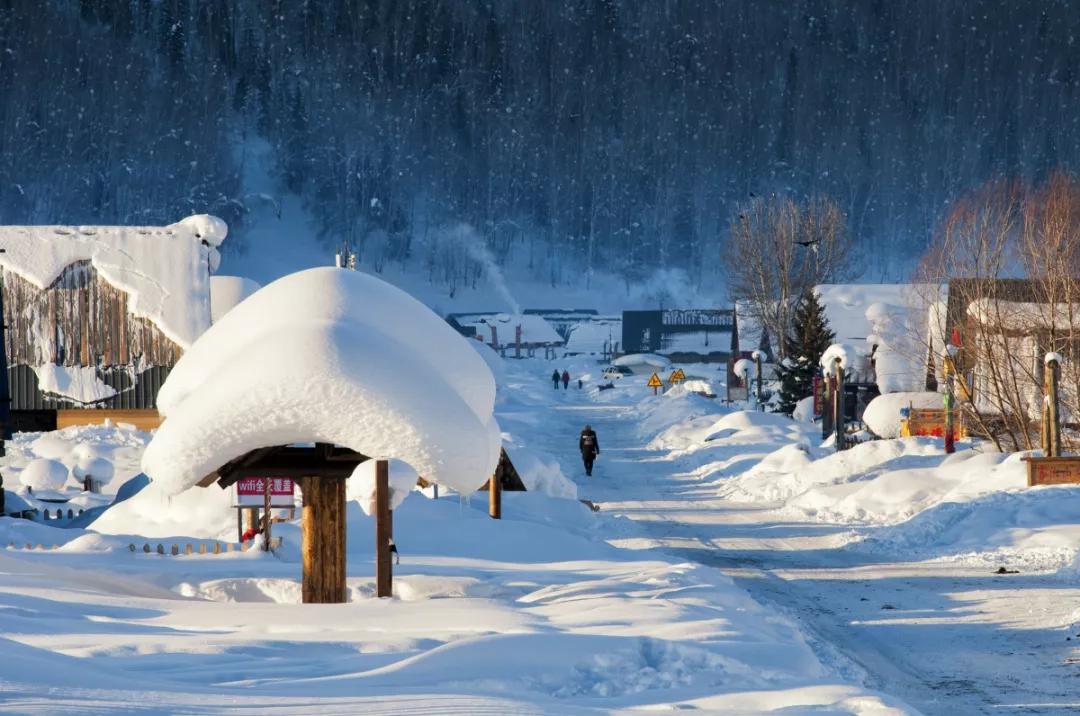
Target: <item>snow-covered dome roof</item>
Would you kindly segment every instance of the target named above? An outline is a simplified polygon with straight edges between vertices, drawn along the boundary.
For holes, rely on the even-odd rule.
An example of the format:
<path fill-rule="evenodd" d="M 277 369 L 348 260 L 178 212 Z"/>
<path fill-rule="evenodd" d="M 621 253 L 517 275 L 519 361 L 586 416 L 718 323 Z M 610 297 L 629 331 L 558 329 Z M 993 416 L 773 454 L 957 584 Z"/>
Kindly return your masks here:
<path fill-rule="evenodd" d="M 287 276 L 268 285 L 231 310 L 201 336 L 176 365 L 159 394 L 157 402 L 165 420 L 144 454 L 143 470 L 168 493 L 180 492 L 232 459 L 260 447 L 305 442 L 332 442 L 370 456 L 401 459 L 426 478 L 464 492 L 475 490 L 491 476 L 497 463 L 501 437 L 493 415 L 495 383 L 485 361 L 446 323 L 410 295 L 372 276 L 344 269 L 316 268 Z"/>

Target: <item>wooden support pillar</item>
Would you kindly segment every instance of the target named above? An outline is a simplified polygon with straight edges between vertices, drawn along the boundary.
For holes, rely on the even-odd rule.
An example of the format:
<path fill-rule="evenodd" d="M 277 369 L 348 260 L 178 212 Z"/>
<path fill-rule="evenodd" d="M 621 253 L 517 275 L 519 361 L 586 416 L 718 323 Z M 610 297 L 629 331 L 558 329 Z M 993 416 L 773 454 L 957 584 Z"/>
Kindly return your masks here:
<path fill-rule="evenodd" d="M 380 598 L 392 596 L 392 559 L 391 546 L 393 537 L 392 530 L 392 514 L 390 508 L 390 497 L 388 469 L 388 460 L 378 460 L 376 464 L 376 523 L 375 527 L 376 559 L 376 596 Z"/>
<path fill-rule="evenodd" d="M 262 534 L 263 532 L 263 551 L 270 551 L 272 518 L 271 507 L 271 484 L 272 478 L 267 477 L 263 479 L 263 496 L 264 500 Z"/>
<path fill-rule="evenodd" d="M 301 478 L 300 482 L 303 495 L 302 520 L 302 557 L 303 561 L 302 598 L 303 603 L 342 603 L 346 601 L 346 566 L 345 483 L 344 478 L 308 477 Z"/>
<path fill-rule="evenodd" d="M 826 440 L 833 432 L 833 409 L 831 383 L 832 383 L 832 376 L 825 372 L 822 379 L 822 440 Z"/>
<path fill-rule="evenodd" d="M 501 498 L 502 490 L 498 472 L 489 479 L 489 515 L 494 519 L 501 519 Z"/>
<path fill-rule="evenodd" d="M 846 449 L 845 440 L 844 392 L 843 377 L 843 370 L 841 362 L 838 358 L 834 363 L 833 406 L 834 412 L 833 419 L 835 435 L 835 445 L 837 450 L 842 450 Z"/>
<path fill-rule="evenodd" d="M 1060 367 L 1057 360 L 1046 360 L 1045 365 L 1047 396 L 1047 415 L 1049 419 L 1049 425 L 1047 429 L 1047 441 L 1049 445 L 1048 457 L 1061 457 L 1061 433 L 1059 395 L 1059 375 Z"/>
<path fill-rule="evenodd" d="M 756 403 L 759 410 L 763 410 L 762 404 L 763 398 L 763 394 L 762 355 L 760 351 L 755 351 L 753 355 L 755 361 L 756 379 Z"/>

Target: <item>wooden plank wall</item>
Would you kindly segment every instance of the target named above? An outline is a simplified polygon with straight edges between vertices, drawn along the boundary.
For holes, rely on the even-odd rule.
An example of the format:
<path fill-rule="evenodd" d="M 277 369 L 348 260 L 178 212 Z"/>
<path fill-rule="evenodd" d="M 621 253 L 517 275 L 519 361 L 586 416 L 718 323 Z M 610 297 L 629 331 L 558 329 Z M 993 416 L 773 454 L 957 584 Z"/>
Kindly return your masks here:
<path fill-rule="evenodd" d="M 3 280 L 4 318 L 7 328 L 5 339 L 9 364 L 37 366 L 50 362 L 66 366 L 96 366 L 105 368 L 133 364 L 139 361 L 146 366 L 173 366 L 182 353 L 181 348 L 168 338 L 150 321 L 132 316 L 128 311 L 128 295 L 103 280 L 88 262 L 81 262 L 68 267 L 51 287 L 43 291 L 11 271 L 0 271 Z"/>
<path fill-rule="evenodd" d="M 41 394 L 32 367 L 50 363 L 66 366 L 95 366 L 98 370 L 99 378 L 119 391 L 118 395 L 94 407 L 123 408 L 155 408 L 157 390 L 182 353 L 181 348 L 166 336 L 149 320 L 129 314 L 127 294 L 106 282 L 87 261 L 68 266 L 49 289 L 41 290 L 14 272 L 0 269 L 3 294 L 3 319 L 7 328 L 5 336 L 13 408 L 25 410 L 70 407 L 72 402 Z"/>

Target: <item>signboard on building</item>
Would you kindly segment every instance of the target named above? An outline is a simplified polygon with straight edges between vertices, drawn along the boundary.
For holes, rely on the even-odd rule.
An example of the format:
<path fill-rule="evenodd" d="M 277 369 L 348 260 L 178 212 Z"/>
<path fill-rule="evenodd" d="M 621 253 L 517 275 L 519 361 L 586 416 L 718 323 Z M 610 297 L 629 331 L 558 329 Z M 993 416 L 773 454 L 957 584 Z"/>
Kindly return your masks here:
<path fill-rule="evenodd" d="M 291 508 L 295 507 L 294 498 L 294 481 L 289 478 L 256 478 L 241 479 L 235 484 L 234 507 L 264 507 L 264 499 L 265 481 L 269 479 L 270 483 L 271 508 Z"/>

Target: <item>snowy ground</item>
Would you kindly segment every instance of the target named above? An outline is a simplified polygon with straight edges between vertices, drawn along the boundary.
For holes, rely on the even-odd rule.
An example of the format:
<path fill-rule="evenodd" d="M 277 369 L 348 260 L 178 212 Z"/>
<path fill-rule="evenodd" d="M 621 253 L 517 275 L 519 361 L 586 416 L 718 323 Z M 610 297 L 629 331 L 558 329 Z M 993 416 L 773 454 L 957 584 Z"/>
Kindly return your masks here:
<path fill-rule="evenodd" d="M 1067 713 L 1080 707 L 1075 695 L 1080 587 L 1075 562 L 1080 540 L 1080 489 L 1067 487 L 1026 489 L 1020 457 L 981 453 L 965 444 L 956 456 L 944 456 L 939 442 L 926 439 L 879 441 L 839 454 L 818 447 L 821 436 L 812 428 L 767 415 L 733 412 L 688 395 L 650 400 L 636 406 L 614 405 L 604 414 L 588 414 L 599 435 L 638 435 L 637 445 L 608 452 L 597 481 L 581 492 L 602 505 L 603 513 L 630 516 L 650 534 L 615 541 L 623 547 L 661 548 L 681 559 L 719 567 L 760 601 L 794 618 L 824 661 L 853 681 L 893 694 L 926 713 Z M 994 575 L 1000 566 L 1018 573 Z"/>
<path fill-rule="evenodd" d="M 482 498 L 411 496 L 395 514 L 396 540 L 402 553 L 393 600 L 372 600 L 372 524 L 353 503 L 349 510 L 349 605 L 298 605 L 298 528 L 278 526 L 286 544 L 278 555 L 164 556 L 127 551 L 131 542 L 170 545 L 234 539 L 227 503 L 221 493 L 127 506 L 101 521 L 110 536 L 13 520 L 0 520 L 0 544 L 64 544 L 57 551 L 0 550 L 0 710 L 27 713 L 601 713 L 672 710 L 724 713 L 1066 713 L 1080 706 L 1073 694 L 1080 639 L 1079 488 L 1024 488 L 1020 459 L 970 449 L 948 458 L 931 439 L 878 440 L 837 455 L 822 447 L 815 427 L 775 416 L 744 412 L 681 390 L 653 398 L 642 376 L 621 379 L 613 390 L 595 392 L 601 366 L 581 360 L 558 363 L 585 380 L 586 390 L 552 391 L 549 362 L 496 362 L 500 388 L 497 413 L 509 450 L 537 491 L 507 496 L 502 523 L 487 519 Z M 17 468 L 46 453 L 74 470 L 81 455 L 107 456 L 114 441 L 118 476 L 130 471 L 139 436 L 96 432 L 22 438 L 9 462 Z M 575 437 L 585 422 L 597 429 L 603 451 L 592 479 L 582 476 Z M 708 382 L 716 370 L 696 365 L 686 372 Z M 574 493 L 601 506 L 595 514 L 573 499 Z M 152 506 L 173 516 L 143 514 Z"/>
<path fill-rule="evenodd" d="M 201 503 L 190 499 L 144 505 L 188 513 L 188 522 L 140 513 L 137 496 L 108 524 L 110 535 L 13 520 L 0 520 L 0 544 L 62 544 L 56 551 L 10 549 L 0 552 L 0 711 L 23 713 L 605 713 L 679 709 L 728 713 L 770 712 L 907 713 L 901 702 L 865 689 L 831 657 L 817 653 L 795 622 L 754 601 L 727 576 L 695 554 L 675 555 L 637 549 L 656 531 L 603 510 L 596 514 L 577 501 L 535 494 L 508 494 L 501 523 L 486 518 L 481 499 L 410 497 L 395 514 L 395 536 L 402 553 L 393 600 L 372 600 L 372 522 L 351 502 L 348 544 L 350 604 L 317 606 L 298 605 L 299 533 L 296 524 L 277 527 L 286 544 L 275 557 L 256 552 L 180 557 L 128 551 L 128 544 L 206 544 L 207 531 L 229 541 L 227 506 L 211 489 Z M 675 424 L 695 411 L 684 404 L 645 420 L 629 408 L 644 390 L 630 382 L 611 392 L 551 391 L 548 364 L 525 361 L 506 367 L 497 416 L 533 478 L 557 493 L 574 491 L 564 474 L 577 478 L 576 435 L 582 421 L 593 420 L 605 451 L 594 481 L 579 480 L 581 494 L 613 503 L 661 506 L 675 476 L 640 443 L 638 425 Z M 688 529 L 681 518 L 669 526 L 673 534 Z"/>

